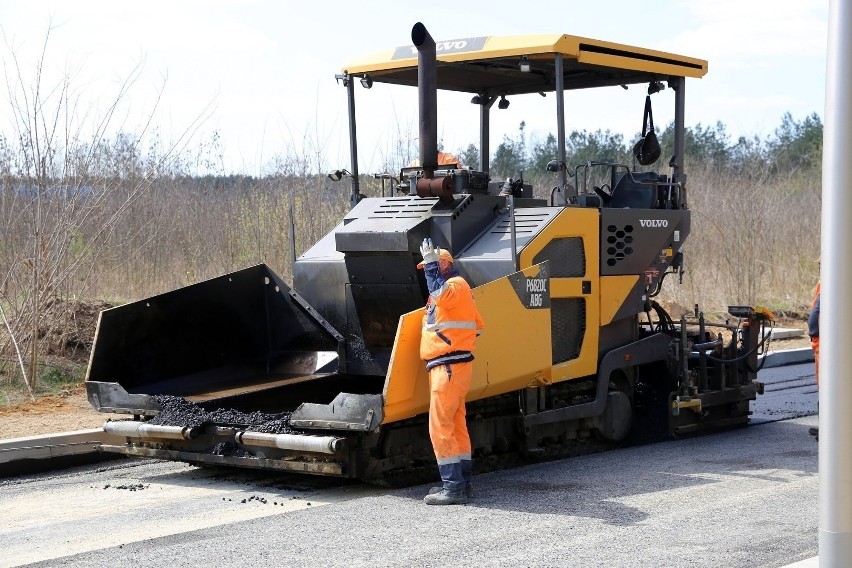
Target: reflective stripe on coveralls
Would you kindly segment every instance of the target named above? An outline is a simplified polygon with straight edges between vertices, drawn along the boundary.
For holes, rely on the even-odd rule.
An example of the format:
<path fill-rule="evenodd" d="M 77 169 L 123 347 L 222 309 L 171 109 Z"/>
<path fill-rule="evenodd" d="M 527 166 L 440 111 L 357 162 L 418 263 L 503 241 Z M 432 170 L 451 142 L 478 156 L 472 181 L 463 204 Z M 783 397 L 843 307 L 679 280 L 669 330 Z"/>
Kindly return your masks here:
<path fill-rule="evenodd" d="M 437 331 L 447 329 L 476 329 L 476 321 L 447 321 L 439 323 L 425 325 L 424 329 L 431 331 Z"/>
<path fill-rule="evenodd" d="M 447 279 L 441 274 L 437 262 L 429 262 L 424 267 L 428 284 L 431 291 L 423 321 L 423 330 L 421 335 L 420 354 L 422 359 L 427 362 L 427 370 L 440 363 L 433 360 L 450 354 L 472 353 L 478 333 L 484 326 L 480 315 L 476 307 L 470 287 L 464 279 L 453 269 Z M 443 290 L 440 294 L 435 295 L 434 290 Z M 473 360 L 471 354 L 465 360 Z"/>

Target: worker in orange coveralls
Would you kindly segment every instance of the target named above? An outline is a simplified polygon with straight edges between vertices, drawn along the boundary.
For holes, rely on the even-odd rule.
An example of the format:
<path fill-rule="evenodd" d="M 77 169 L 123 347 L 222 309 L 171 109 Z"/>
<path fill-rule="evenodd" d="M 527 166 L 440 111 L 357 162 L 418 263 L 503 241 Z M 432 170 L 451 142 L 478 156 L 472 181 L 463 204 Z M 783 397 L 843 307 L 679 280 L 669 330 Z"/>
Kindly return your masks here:
<path fill-rule="evenodd" d="M 476 307 L 470 286 L 454 267 L 454 261 L 448 250 L 434 247 L 430 238 L 425 238 L 421 246 L 422 262 L 417 266 L 424 269 L 429 293 L 423 321 L 419 356 L 426 362 L 430 388 L 429 431 L 443 486 L 433 488 L 423 501 L 431 505 L 465 504 L 472 496 L 472 467 L 471 444 L 466 424 L 465 399 L 471 383 L 475 341 L 485 326 Z"/>
<path fill-rule="evenodd" d="M 460 160 L 454 154 L 447 152 L 439 151 L 437 161 L 439 165 L 451 165 L 456 164 L 459 168 L 463 167 Z"/>
<path fill-rule="evenodd" d="M 463 165 L 457 156 L 449 152 L 439 151 L 437 155 L 437 166 L 455 165 L 459 168 L 463 168 Z M 420 166 L 420 159 L 418 158 L 409 163 L 409 167 L 415 167 Z"/>
<path fill-rule="evenodd" d="M 817 385 L 819 387 L 819 327 L 820 305 L 820 298 L 821 282 L 818 282 L 815 291 L 815 296 L 811 307 L 811 311 L 808 320 L 808 334 L 810 338 L 815 360 L 815 373 Z M 808 430 L 811 435 L 818 436 L 818 427 L 812 427 Z"/>

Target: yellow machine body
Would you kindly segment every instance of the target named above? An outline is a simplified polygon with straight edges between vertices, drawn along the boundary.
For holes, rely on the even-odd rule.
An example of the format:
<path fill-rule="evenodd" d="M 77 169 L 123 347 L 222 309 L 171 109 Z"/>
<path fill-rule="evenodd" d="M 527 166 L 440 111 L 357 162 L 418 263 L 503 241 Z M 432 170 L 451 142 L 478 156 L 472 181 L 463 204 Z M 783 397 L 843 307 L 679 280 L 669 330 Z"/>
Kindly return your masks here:
<path fill-rule="evenodd" d="M 548 308 L 531 307 L 524 305 L 512 285 L 509 276 L 475 288 L 473 292 L 477 306 L 486 322 L 486 331 L 477 339 L 472 384 L 466 400 L 472 401 L 532 386 L 549 384 L 551 367 L 550 312 Z M 401 315 L 384 390 L 384 422 L 388 423 L 418 415 L 428 411 L 430 395 L 428 377 L 419 353 L 423 314 L 423 308 Z M 538 278 L 543 267 L 539 265 L 520 272 L 531 279 Z M 519 358 L 517 348 L 524 345 L 524 356 Z"/>

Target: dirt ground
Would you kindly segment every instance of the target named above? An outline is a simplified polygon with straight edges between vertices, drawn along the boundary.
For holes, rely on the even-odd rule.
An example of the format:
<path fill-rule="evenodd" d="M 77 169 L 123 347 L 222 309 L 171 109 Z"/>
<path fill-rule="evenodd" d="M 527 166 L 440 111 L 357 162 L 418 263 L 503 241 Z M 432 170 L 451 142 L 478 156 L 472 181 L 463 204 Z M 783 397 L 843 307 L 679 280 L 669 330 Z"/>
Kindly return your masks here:
<path fill-rule="evenodd" d="M 13 438 L 100 427 L 107 418 L 118 416 L 98 413 L 88 403 L 83 383 L 75 384 L 71 382 L 48 386 L 43 379 L 40 383 L 50 394 L 38 394 L 36 400 L 30 400 L 22 387 L 18 393 L 11 389 L 5 393 L 12 402 L 9 406 L 0 406 L 0 439 Z M 72 377 L 82 377 L 85 371 L 93 341 L 99 313 L 112 305 L 98 300 L 81 300 L 65 301 L 54 299 L 46 305 L 39 331 L 46 351 L 42 358 L 45 367 Z M 0 328 L 0 346 L 4 345 L 4 329 Z M 7 378 L 0 374 L 3 381 Z"/>
<path fill-rule="evenodd" d="M 0 407 L 0 439 L 14 438 L 101 427 L 108 418 L 127 418 L 127 415 L 104 414 L 96 412 L 87 401 L 84 385 L 80 384 L 65 390 L 62 394 L 39 397 L 34 401 L 29 401 L 9 407 Z"/>

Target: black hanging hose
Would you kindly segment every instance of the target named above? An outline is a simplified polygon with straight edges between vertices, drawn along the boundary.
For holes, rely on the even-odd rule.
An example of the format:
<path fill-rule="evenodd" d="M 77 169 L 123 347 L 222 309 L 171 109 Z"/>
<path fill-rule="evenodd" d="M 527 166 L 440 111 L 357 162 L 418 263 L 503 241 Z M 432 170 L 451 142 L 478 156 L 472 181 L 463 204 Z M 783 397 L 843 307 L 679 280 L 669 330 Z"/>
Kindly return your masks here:
<path fill-rule="evenodd" d="M 652 331 L 674 333 L 675 329 L 674 323 L 670 316 L 662 306 L 657 302 L 653 300 L 650 303 L 652 309 L 656 312 L 658 319 L 657 327 L 654 328 L 650 315 L 650 311 L 646 311 Z M 747 352 L 734 358 L 727 359 L 706 354 L 707 359 L 720 363 L 735 363 L 747 358 L 762 348 L 771 339 L 771 333 L 774 328 L 774 321 L 768 333 L 764 333 L 762 338 L 758 344 Z M 762 369 L 765 363 L 765 359 L 760 364 L 756 370 L 748 369 L 753 372 L 757 372 Z M 765 326 L 762 322 L 760 329 L 764 332 Z M 736 331 L 740 328 L 738 325 Z"/>
<path fill-rule="evenodd" d="M 708 354 L 705 356 L 709 359 L 721 363 L 733 363 L 738 362 L 749 357 L 760 350 L 764 344 L 768 342 L 772 331 L 774 329 L 774 325 L 770 328 L 769 333 L 764 333 L 763 337 L 758 344 L 747 352 L 734 358 L 730 359 L 719 358 Z M 763 366 L 765 362 L 765 358 L 761 363 L 757 370 L 751 370 L 755 372 L 759 371 Z M 764 329 L 763 324 L 760 330 Z"/>
<path fill-rule="evenodd" d="M 675 328 L 674 323 L 667 311 L 656 301 L 652 300 L 650 303 L 651 307 L 657 315 L 658 319 L 658 324 L 655 330 L 652 326 L 653 331 L 659 332 L 664 331 L 670 333 L 675 333 Z M 650 313 L 646 312 L 649 316 L 649 322 L 650 320 Z"/>
<path fill-rule="evenodd" d="M 665 271 L 661 276 L 660 280 L 657 283 L 653 292 L 650 292 L 648 295 L 649 298 L 656 297 L 661 292 L 664 280 L 666 276 L 673 272 Z"/>

